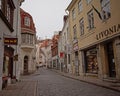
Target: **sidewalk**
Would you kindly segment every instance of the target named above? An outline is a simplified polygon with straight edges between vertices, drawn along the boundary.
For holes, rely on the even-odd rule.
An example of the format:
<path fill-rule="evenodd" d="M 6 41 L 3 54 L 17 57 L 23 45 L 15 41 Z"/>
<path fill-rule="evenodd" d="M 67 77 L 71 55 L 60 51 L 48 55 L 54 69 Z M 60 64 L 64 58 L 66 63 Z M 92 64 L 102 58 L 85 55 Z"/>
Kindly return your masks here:
<path fill-rule="evenodd" d="M 0 91 L 0 96 L 36 96 L 36 89 L 37 81 L 31 80 L 28 78 L 30 77 L 24 76 L 23 75 L 20 81 L 15 83 L 16 84 L 11 84 L 7 86 L 7 88 L 3 89 L 5 90 Z"/>
<path fill-rule="evenodd" d="M 120 81 L 119 83 L 106 81 L 101 80 L 95 77 L 85 76 L 87 77 L 83 76 L 76 76 L 69 73 L 60 72 L 59 70 L 51 69 L 54 71 L 62 75 L 63 76 L 77 80 L 84 82 L 93 84 L 99 86 L 113 90 L 120 92 Z"/>

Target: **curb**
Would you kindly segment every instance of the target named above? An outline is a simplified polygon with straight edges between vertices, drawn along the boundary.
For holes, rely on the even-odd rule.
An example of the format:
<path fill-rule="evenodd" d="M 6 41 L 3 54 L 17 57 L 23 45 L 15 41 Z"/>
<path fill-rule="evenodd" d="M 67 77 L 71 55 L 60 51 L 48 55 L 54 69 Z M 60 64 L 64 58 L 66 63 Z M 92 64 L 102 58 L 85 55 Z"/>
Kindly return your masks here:
<path fill-rule="evenodd" d="M 120 90 L 118 89 L 107 86 L 96 83 L 91 82 L 79 79 L 66 75 L 57 71 L 53 70 L 51 70 L 58 73 L 62 76 L 72 79 L 76 80 L 90 84 L 91 84 L 105 88 L 119 92 L 120 92 Z"/>

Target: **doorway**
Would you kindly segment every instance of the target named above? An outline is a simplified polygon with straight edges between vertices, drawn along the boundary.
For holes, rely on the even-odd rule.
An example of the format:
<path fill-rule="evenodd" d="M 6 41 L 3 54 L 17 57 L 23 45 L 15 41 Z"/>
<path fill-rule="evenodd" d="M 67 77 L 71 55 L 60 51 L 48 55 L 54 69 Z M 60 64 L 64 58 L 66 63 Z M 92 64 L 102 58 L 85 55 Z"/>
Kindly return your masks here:
<path fill-rule="evenodd" d="M 79 62 L 78 55 L 78 51 L 76 51 L 75 54 L 75 73 L 78 77 L 79 73 Z"/>
<path fill-rule="evenodd" d="M 28 56 L 25 56 L 24 59 L 24 74 L 28 74 Z"/>
<path fill-rule="evenodd" d="M 106 44 L 107 52 L 108 61 L 109 75 L 111 77 L 116 77 L 115 63 L 114 57 L 113 44 L 114 43 L 110 42 Z"/>

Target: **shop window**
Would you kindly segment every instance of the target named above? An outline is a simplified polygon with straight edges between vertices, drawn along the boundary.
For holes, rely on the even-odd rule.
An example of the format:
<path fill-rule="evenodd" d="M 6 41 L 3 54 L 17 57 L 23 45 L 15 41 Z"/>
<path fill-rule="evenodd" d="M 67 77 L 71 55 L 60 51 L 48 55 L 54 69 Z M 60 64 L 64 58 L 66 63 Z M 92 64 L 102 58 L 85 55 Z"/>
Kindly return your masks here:
<path fill-rule="evenodd" d="M 9 62 L 9 58 L 10 57 L 6 56 L 4 58 L 3 71 L 3 76 L 8 76 L 8 70 Z"/>
<path fill-rule="evenodd" d="M 85 53 L 86 67 L 86 72 L 89 73 L 93 73 L 97 74 L 98 72 L 98 67 L 97 56 L 97 52 L 96 48 L 92 48 L 94 49 L 87 50 Z"/>

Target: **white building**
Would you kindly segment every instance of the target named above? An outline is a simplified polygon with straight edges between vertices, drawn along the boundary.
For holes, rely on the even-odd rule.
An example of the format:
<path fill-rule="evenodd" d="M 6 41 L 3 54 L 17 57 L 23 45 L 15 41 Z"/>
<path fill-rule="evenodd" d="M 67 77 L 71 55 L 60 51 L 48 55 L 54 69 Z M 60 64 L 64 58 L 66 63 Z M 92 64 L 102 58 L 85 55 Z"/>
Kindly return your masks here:
<path fill-rule="evenodd" d="M 20 54 L 21 64 L 20 68 L 21 74 L 28 74 L 33 73 L 36 69 L 36 31 L 34 23 L 31 15 L 23 10 L 21 9 L 20 13 L 21 15 L 21 30 L 22 28 L 21 33 L 21 52 Z"/>
<path fill-rule="evenodd" d="M 68 17 L 66 14 L 63 19 L 64 23 L 62 31 L 60 32 L 60 36 L 58 44 L 58 50 L 59 56 L 60 70 L 66 72 L 71 72 L 71 70 L 70 57 L 71 51 L 70 36 L 69 29 L 68 31 L 69 27 L 68 29 L 69 25 Z"/>
<path fill-rule="evenodd" d="M 19 80 L 19 60 L 17 58 L 19 56 L 19 51 L 20 53 L 19 49 L 21 47 L 19 47 L 21 42 L 20 41 L 21 37 L 20 36 L 20 7 L 21 3 L 25 0 L 0 0 L 0 90 L 5 87 L 9 83 L 11 83 L 11 79 L 15 79 Z M 6 9 L 10 8 L 9 9 L 9 10 Z M 17 57 L 15 58 L 13 57 Z M 7 10 L 4 10 L 5 9 Z"/>

